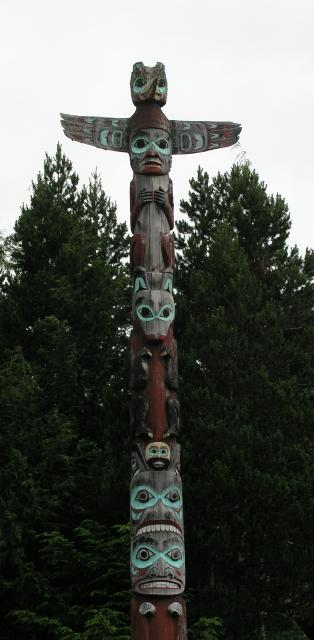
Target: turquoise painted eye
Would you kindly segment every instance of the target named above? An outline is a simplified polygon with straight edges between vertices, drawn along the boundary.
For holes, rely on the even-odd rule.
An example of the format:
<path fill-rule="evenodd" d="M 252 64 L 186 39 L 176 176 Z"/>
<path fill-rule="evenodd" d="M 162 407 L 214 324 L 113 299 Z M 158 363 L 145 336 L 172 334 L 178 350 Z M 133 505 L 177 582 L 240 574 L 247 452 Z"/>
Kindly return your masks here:
<path fill-rule="evenodd" d="M 142 510 L 148 507 L 154 506 L 157 502 L 160 497 L 157 493 L 156 496 L 154 492 L 149 486 L 143 485 L 134 488 L 131 492 L 131 506 L 132 510 Z"/>
<path fill-rule="evenodd" d="M 136 500 L 141 503 L 145 503 L 149 501 L 153 496 L 149 491 L 142 489 L 136 494 L 135 499 Z"/>
<path fill-rule="evenodd" d="M 150 139 L 142 136 L 137 136 L 132 140 L 131 145 L 131 151 L 135 154 L 139 154 L 143 153 L 149 149 L 151 145 L 152 144 Z"/>
<path fill-rule="evenodd" d="M 138 545 L 134 550 L 131 555 L 131 560 L 132 564 L 139 568 L 145 568 L 153 564 L 160 555 L 160 552 L 159 552 L 149 545 Z"/>
<path fill-rule="evenodd" d="M 140 138 L 134 142 L 134 147 L 138 148 L 139 149 L 143 149 L 146 145 L 147 144 L 145 140 L 146 139 Z"/>
<path fill-rule="evenodd" d="M 180 501 L 180 496 L 179 492 L 175 489 L 174 489 L 170 491 L 165 496 L 167 500 L 172 503 L 176 503 L 176 502 Z"/>
<path fill-rule="evenodd" d="M 151 558 L 154 554 L 154 553 L 147 548 L 143 547 L 141 547 L 138 551 L 136 555 L 136 559 L 141 560 L 139 561 L 145 562 Z"/>
<path fill-rule="evenodd" d="M 174 548 L 165 555 L 172 559 L 172 561 L 177 562 L 181 560 L 183 556 L 181 550 L 177 547 L 176 547 Z"/>
<path fill-rule="evenodd" d="M 174 486 L 172 486 L 163 492 L 162 503 L 163 501 L 164 506 L 173 507 L 177 512 L 178 510 L 178 516 L 181 517 L 179 511 L 181 509 L 182 505 L 182 494 L 178 487 Z"/>
<path fill-rule="evenodd" d="M 142 304 L 137 308 L 136 314 L 137 312 L 137 317 L 142 321 L 151 321 L 155 319 L 155 315 L 153 311 L 148 305 Z"/>
<path fill-rule="evenodd" d="M 149 455 L 152 456 L 156 456 L 158 452 L 157 448 L 150 448 Z"/>
<path fill-rule="evenodd" d="M 163 321 L 170 321 L 172 320 L 174 316 L 174 312 L 173 308 L 171 304 L 165 304 L 160 310 L 157 318 Z"/>
<path fill-rule="evenodd" d="M 161 138 L 156 142 L 157 146 L 161 149 L 167 149 L 169 146 L 168 140 L 164 138 Z"/>

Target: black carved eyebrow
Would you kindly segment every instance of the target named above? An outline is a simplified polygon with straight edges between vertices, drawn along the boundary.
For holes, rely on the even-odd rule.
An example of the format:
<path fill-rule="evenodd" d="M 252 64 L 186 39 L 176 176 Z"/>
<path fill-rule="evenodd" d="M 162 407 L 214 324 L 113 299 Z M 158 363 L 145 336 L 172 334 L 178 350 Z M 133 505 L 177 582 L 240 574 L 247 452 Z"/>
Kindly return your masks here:
<path fill-rule="evenodd" d="M 149 544 L 154 545 L 156 544 L 156 540 L 151 537 L 143 536 L 141 536 L 137 541 L 136 539 L 136 544 Z"/>
<path fill-rule="evenodd" d="M 170 539 L 168 538 L 164 540 L 163 541 L 163 546 L 164 548 L 169 546 L 172 544 L 174 544 L 179 545 L 179 543 L 181 544 L 182 541 L 181 541 L 179 536 L 177 536 Z"/>

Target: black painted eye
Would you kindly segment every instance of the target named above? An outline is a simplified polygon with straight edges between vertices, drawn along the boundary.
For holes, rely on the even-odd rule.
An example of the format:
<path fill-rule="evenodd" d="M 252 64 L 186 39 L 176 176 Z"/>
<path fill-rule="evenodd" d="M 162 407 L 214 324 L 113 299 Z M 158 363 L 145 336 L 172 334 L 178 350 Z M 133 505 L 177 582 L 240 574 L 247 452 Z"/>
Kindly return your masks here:
<path fill-rule="evenodd" d="M 182 559 L 182 553 L 180 549 L 178 548 L 174 548 L 168 553 L 167 554 L 172 560 L 177 561 Z"/>
<path fill-rule="evenodd" d="M 150 501 L 148 500 L 153 497 L 151 493 L 150 493 L 146 490 L 141 490 L 136 496 L 136 500 L 143 503 Z"/>
<path fill-rule="evenodd" d="M 140 77 L 135 80 L 135 85 L 136 87 L 140 87 L 144 86 L 145 82 L 143 78 Z"/>
<path fill-rule="evenodd" d="M 161 78 L 160 78 L 158 82 L 158 86 L 161 87 L 165 87 L 166 83 L 165 79 Z"/>
<path fill-rule="evenodd" d="M 146 561 L 154 555 L 150 550 L 144 547 L 143 547 L 139 549 L 136 555 L 136 558 L 143 561 Z"/>
<path fill-rule="evenodd" d="M 137 139 L 134 145 L 135 147 L 140 148 L 144 148 L 146 145 L 146 141 L 142 138 L 138 138 L 140 139 Z"/>
<path fill-rule="evenodd" d="M 160 317 L 167 318 L 168 318 L 170 314 L 170 310 L 167 306 L 166 308 L 164 308 L 162 312 Z"/>
<path fill-rule="evenodd" d="M 157 143 L 157 144 L 161 149 L 165 149 L 169 147 L 169 145 L 168 141 L 164 138 L 160 139 Z"/>
<path fill-rule="evenodd" d="M 170 502 L 174 503 L 179 501 L 180 499 L 180 497 L 178 491 L 174 490 L 171 490 L 166 496 L 166 497 Z"/>

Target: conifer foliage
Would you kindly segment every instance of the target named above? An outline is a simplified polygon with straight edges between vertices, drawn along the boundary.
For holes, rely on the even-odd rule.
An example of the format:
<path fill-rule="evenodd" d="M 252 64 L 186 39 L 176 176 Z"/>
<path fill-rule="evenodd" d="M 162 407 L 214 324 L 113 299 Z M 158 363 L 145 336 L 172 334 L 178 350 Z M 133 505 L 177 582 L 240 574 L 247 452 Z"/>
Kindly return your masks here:
<path fill-rule="evenodd" d="M 296 248 L 289 250 L 287 244 L 290 222 L 287 206 L 280 196 L 268 196 L 264 185 L 248 165 L 233 167 L 230 173 L 219 175 L 210 183 L 206 172 L 199 170 L 197 178 L 192 180 L 189 200 L 180 204 L 185 217 L 178 224 L 178 244 L 181 254 L 176 282 L 178 287 L 177 329 L 181 360 L 181 394 L 184 426 L 183 469 L 185 493 L 187 546 L 189 567 L 188 580 L 193 596 L 191 611 L 196 615 L 217 615 L 223 618 L 228 638 L 268 637 L 272 630 L 289 631 L 294 622 L 301 621 L 305 629 L 313 629 L 313 563 L 314 491 L 313 428 L 314 421 L 313 390 L 314 317 L 313 252 L 308 251 L 303 259 Z"/>
<path fill-rule="evenodd" d="M 288 249 L 290 219 L 287 205 L 279 195 L 272 197 L 248 163 L 212 180 L 201 169 L 192 181 L 189 199 L 181 203 L 183 217 L 177 224 L 176 327 L 179 348 L 184 439 L 182 467 L 185 493 L 185 523 L 188 572 L 188 608 L 191 640 L 302 640 L 313 639 L 314 483 L 314 366 L 314 253 L 308 250 L 303 258 L 296 248 Z M 128 500 L 129 492 L 128 345 L 131 294 L 127 262 L 129 243 L 126 225 L 117 223 L 115 207 L 104 193 L 98 174 L 93 175 L 88 186 L 80 188 L 78 178 L 59 145 L 55 157 L 46 157 L 43 170 L 34 181 L 30 205 L 23 207 L 11 238 L 0 238 L 0 579 L 0 640 L 129 640 Z"/>
<path fill-rule="evenodd" d="M 128 276 L 125 261 L 128 251 L 127 225 L 117 223 L 115 208 L 103 192 L 99 177 L 94 174 L 87 188 L 78 189 L 78 178 L 58 145 L 56 156 L 46 158 L 43 171 L 34 183 L 30 206 L 23 207 L 10 242 L 10 268 L 3 273 L 0 310 L 2 351 L 0 372 L 1 530 L 1 606 L 3 614 L 0 638 L 89 638 L 104 637 L 125 638 L 126 624 L 122 615 L 129 608 L 124 590 L 128 589 L 128 550 L 127 533 L 110 527 L 127 520 L 128 504 L 128 448 L 117 447 L 117 441 L 128 442 L 128 413 L 125 389 L 127 384 Z"/>

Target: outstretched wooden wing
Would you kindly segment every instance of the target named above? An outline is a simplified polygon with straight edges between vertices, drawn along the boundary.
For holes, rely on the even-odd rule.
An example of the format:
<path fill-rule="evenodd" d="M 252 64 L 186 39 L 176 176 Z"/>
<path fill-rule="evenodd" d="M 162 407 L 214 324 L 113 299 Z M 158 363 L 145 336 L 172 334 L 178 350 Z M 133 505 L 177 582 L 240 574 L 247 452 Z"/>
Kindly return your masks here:
<path fill-rule="evenodd" d="M 73 140 L 77 141 L 104 149 L 123 152 L 128 152 L 127 137 L 127 133 L 129 118 L 118 118 L 90 117 L 70 115 L 61 113 L 61 122 L 65 135 Z"/>
<path fill-rule="evenodd" d="M 214 149 L 230 146 L 234 144 L 238 141 L 241 130 L 241 126 L 235 123 L 229 122 L 201 121 L 185 121 L 171 120 L 171 131 L 173 154 L 186 154 L 197 153 Z"/>

